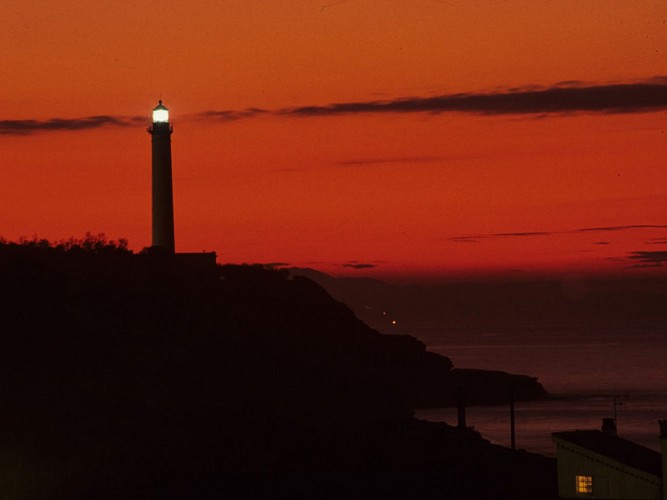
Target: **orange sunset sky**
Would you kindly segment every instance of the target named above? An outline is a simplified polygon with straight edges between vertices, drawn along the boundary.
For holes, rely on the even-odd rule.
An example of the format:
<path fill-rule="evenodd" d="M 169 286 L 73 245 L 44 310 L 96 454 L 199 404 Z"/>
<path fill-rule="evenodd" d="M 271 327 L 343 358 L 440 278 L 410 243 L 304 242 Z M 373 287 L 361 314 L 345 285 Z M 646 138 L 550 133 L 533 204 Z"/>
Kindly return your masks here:
<path fill-rule="evenodd" d="M 91 232 L 128 240 L 134 251 L 150 245 L 150 136 L 145 132 L 151 110 L 161 96 L 171 113 L 177 251 L 217 251 L 219 262 L 277 262 L 312 267 L 336 275 L 430 278 L 476 275 L 562 273 L 662 273 L 667 262 L 667 5 L 664 0 L 433 0 L 259 1 L 237 0 L 145 1 L 25 0 L 4 4 L 0 24 L 0 200 L 0 235 L 9 240 L 34 236 L 58 240 Z"/>

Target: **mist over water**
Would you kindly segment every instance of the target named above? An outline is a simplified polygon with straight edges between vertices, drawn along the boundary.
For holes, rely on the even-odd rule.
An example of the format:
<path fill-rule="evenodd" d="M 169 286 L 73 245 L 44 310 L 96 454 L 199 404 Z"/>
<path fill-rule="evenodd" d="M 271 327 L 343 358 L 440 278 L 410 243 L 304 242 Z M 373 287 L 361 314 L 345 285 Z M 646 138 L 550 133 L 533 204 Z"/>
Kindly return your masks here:
<path fill-rule="evenodd" d="M 614 417 L 614 395 L 621 396 L 617 401 L 618 435 L 657 450 L 659 446 L 657 419 L 667 418 L 667 379 L 664 368 L 667 357 L 667 336 L 661 326 L 622 327 L 605 325 L 600 327 L 530 326 L 505 325 L 478 327 L 436 327 L 425 325 L 411 329 L 431 350 L 449 356 L 456 367 L 500 370 L 536 376 L 553 398 L 547 401 L 516 404 L 517 447 L 550 455 L 555 452 L 550 433 L 559 431 L 579 429 L 599 429 L 602 417 Z M 510 445 L 509 407 L 481 407 L 467 409 L 467 423 L 474 426 L 484 437 L 499 444 Z M 419 410 L 417 414 L 420 418 L 456 423 L 456 409 Z"/>

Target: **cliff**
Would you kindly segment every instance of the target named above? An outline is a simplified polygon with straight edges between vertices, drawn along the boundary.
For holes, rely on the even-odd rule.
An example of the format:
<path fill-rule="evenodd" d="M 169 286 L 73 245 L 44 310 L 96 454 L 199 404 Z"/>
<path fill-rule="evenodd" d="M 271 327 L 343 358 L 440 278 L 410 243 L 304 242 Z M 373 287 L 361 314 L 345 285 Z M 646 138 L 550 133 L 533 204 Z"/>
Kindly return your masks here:
<path fill-rule="evenodd" d="M 548 459 L 492 447 L 473 432 L 413 420 L 414 404 L 437 401 L 442 387 L 481 380 L 453 370 L 448 359 L 427 352 L 421 343 L 410 337 L 381 335 L 357 320 L 353 313 L 310 280 L 251 266 L 223 266 L 214 272 L 177 264 L 169 259 L 106 248 L 86 251 L 0 245 L 0 286 L 3 314 L 0 390 L 3 398 L 0 438 L 4 474 L 0 487 L 10 498 L 115 498 L 142 495 L 149 497 L 173 498 L 231 495 L 243 497 L 309 496 L 354 497 L 361 490 L 365 498 L 414 498 L 415 488 L 423 490 L 422 498 L 450 493 L 461 498 L 485 498 L 491 490 L 499 498 L 521 498 L 539 491 L 542 499 L 552 491 L 553 465 Z M 533 470 L 535 480 L 505 480 L 497 472 L 508 468 Z"/>

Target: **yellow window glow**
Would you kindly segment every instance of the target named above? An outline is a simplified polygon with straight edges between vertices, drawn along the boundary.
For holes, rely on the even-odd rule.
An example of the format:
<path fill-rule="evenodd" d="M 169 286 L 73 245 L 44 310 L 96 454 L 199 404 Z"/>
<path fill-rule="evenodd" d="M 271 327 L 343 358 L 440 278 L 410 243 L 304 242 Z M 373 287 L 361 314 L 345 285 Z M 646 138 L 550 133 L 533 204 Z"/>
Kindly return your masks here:
<path fill-rule="evenodd" d="M 591 476 L 576 475 L 576 492 L 582 494 L 593 494 L 593 480 Z"/>

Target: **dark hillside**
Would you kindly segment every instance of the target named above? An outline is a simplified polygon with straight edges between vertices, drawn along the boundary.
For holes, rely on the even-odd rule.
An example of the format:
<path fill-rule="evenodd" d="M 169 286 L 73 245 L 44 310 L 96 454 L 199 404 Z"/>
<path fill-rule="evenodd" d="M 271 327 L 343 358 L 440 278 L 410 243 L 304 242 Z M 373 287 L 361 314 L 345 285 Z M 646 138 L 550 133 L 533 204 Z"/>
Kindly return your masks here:
<path fill-rule="evenodd" d="M 548 459 L 491 446 L 474 433 L 412 419 L 414 405 L 445 391 L 455 374 L 448 359 L 426 352 L 423 344 L 408 336 L 383 336 L 357 320 L 351 311 L 310 280 L 251 266 L 224 266 L 214 270 L 195 269 L 159 255 L 135 255 L 113 245 L 83 250 L 4 244 L 0 246 L 0 290 L 2 301 L 1 395 L 0 463 L 5 471 L 0 487 L 10 498 L 123 498 L 137 495 L 152 498 L 199 498 L 210 492 L 242 497 L 430 498 L 449 494 L 449 498 L 547 498 L 553 487 L 553 465 Z M 510 481 L 498 471 L 523 470 Z M 525 483 L 526 470 L 532 470 L 534 479 Z"/>

